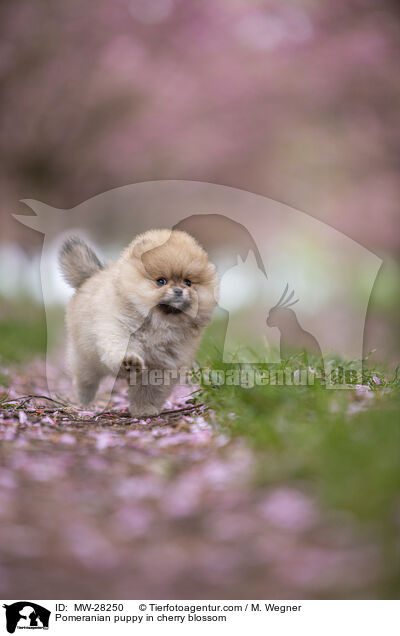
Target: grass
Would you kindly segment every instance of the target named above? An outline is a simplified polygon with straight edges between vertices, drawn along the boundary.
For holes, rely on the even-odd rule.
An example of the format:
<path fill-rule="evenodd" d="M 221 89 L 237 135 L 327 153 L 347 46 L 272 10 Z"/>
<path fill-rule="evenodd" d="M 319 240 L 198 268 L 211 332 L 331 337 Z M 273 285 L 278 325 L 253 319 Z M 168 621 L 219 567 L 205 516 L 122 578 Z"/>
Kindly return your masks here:
<path fill-rule="evenodd" d="M 44 355 L 46 350 L 46 327 L 44 310 L 29 299 L 20 299 L 11 303 L 8 299 L 6 304 L 4 300 L 0 298 L 0 363 L 5 364 L 21 363 L 38 355 Z"/>
<path fill-rule="evenodd" d="M 393 527 L 400 503 L 400 383 L 397 372 L 391 378 L 380 368 L 364 366 L 363 389 L 349 385 L 349 390 L 329 388 L 319 381 L 310 386 L 255 386 L 251 388 L 203 383 L 198 399 L 208 404 L 214 411 L 216 424 L 222 432 L 228 431 L 231 435 L 245 439 L 256 451 L 257 460 L 254 471 L 254 483 L 263 486 L 286 482 L 300 482 L 308 487 L 326 508 L 351 512 L 360 519 L 372 521 L 385 527 Z M 212 346 L 205 344 L 200 352 L 200 364 L 211 368 L 229 370 L 229 365 L 220 363 L 221 357 Z M 290 360 L 282 363 L 278 368 L 285 369 L 299 361 Z M 251 365 L 263 371 L 268 365 Z"/>
<path fill-rule="evenodd" d="M 0 365 L 6 366 L 23 363 L 37 356 L 44 357 L 46 353 L 47 343 L 47 329 L 46 316 L 43 306 L 36 303 L 31 299 L 20 297 L 14 300 L 0 298 Z M 64 311 L 62 307 L 53 307 L 47 314 L 47 320 L 52 320 L 53 334 L 57 334 L 61 330 L 64 320 Z"/>
<path fill-rule="evenodd" d="M 350 385 L 348 390 L 328 388 L 317 382 L 310 386 L 255 386 L 251 388 L 203 383 L 196 398 L 213 408 L 215 424 L 220 431 L 245 440 L 255 451 L 253 482 L 255 488 L 267 488 L 279 485 L 292 486 L 308 492 L 318 501 L 323 511 L 337 519 L 343 513 L 353 520 L 367 537 L 373 528 L 374 543 L 381 552 L 387 575 L 381 591 L 382 598 L 397 598 L 400 587 L 400 569 L 398 545 L 400 502 L 400 383 L 397 370 L 391 378 L 382 369 L 371 366 L 364 370 L 363 384 L 368 388 L 362 389 Z M 228 370 L 229 366 L 220 363 L 222 357 L 206 347 L 201 352 L 201 365 Z M 294 361 L 285 361 L 280 365 L 283 369 Z"/>
<path fill-rule="evenodd" d="M 264 484 L 285 480 L 307 480 L 327 505 L 352 511 L 363 517 L 375 517 L 389 513 L 389 509 L 398 493 L 400 485 L 400 429 L 398 417 L 400 403 L 398 389 L 393 395 L 378 399 L 376 404 L 350 416 L 347 412 L 352 397 L 343 391 L 328 390 L 312 387 L 258 387 L 248 390 L 235 387 L 233 391 L 224 388 L 204 387 L 202 397 L 214 410 L 221 430 L 227 429 L 235 436 L 241 436 L 259 451 L 259 464 L 257 468 L 257 481 Z"/>

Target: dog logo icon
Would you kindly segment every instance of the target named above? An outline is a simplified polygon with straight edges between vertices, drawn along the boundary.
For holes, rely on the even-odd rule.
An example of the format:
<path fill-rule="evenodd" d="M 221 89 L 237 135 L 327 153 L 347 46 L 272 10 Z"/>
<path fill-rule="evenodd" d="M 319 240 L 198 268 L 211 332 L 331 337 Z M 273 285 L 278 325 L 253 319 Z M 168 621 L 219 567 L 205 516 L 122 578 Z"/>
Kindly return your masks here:
<path fill-rule="evenodd" d="M 21 629 L 48 629 L 49 620 L 51 612 L 47 609 L 37 604 L 30 601 L 20 601 L 9 605 L 5 604 L 3 606 L 6 611 L 6 627 L 8 632 L 12 634 L 15 632 L 16 628 Z"/>

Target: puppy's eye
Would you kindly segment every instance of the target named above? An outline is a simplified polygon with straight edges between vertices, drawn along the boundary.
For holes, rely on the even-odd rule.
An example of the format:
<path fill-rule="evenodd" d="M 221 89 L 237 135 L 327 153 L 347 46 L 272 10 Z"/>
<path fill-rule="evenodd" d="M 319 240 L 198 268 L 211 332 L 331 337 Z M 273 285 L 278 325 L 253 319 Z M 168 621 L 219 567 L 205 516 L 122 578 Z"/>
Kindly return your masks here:
<path fill-rule="evenodd" d="M 158 286 L 163 286 L 167 284 L 167 279 L 163 277 L 160 278 L 156 280 L 158 281 L 156 281 Z"/>
<path fill-rule="evenodd" d="M 189 279 L 184 279 L 184 281 L 183 281 L 185 285 L 188 285 L 186 286 L 190 287 L 192 283 L 191 282 Z"/>

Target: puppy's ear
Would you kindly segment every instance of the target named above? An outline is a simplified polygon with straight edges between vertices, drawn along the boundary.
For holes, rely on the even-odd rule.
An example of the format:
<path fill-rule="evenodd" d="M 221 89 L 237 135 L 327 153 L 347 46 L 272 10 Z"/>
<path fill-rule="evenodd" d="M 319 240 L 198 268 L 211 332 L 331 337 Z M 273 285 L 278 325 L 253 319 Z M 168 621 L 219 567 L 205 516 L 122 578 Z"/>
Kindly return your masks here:
<path fill-rule="evenodd" d="M 145 250 L 144 250 L 146 239 L 138 241 L 134 241 L 127 247 L 123 251 L 121 255 L 122 259 L 130 262 L 130 260 L 134 261 L 141 260 L 142 255 Z"/>
<path fill-rule="evenodd" d="M 137 244 L 132 244 L 127 247 L 125 251 L 125 255 L 128 259 L 132 258 L 133 259 L 140 258 L 141 253 L 143 250 L 143 242 L 141 242 Z"/>
<path fill-rule="evenodd" d="M 217 269 L 214 264 L 209 262 L 205 268 L 203 268 L 199 283 L 211 287 L 218 288 L 219 284 Z"/>
<path fill-rule="evenodd" d="M 135 237 L 135 238 L 127 248 L 125 254 L 129 257 L 141 257 L 146 252 L 152 250 L 165 244 L 170 240 L 172 234 L 171 230 L 150 230 Z"/>

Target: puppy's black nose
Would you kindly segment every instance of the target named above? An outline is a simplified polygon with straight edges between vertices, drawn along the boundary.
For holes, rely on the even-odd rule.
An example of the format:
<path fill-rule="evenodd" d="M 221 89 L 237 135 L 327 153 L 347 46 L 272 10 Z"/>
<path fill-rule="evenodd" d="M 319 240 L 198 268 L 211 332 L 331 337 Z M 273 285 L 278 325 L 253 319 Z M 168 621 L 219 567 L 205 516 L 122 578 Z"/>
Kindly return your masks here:
<path fill-rule="evenodd" d="M 183 290 L 179 288 L 175 288 L 174 290 L 174 294 L 177 298 L 178 297 L 183 295 Z"/>

